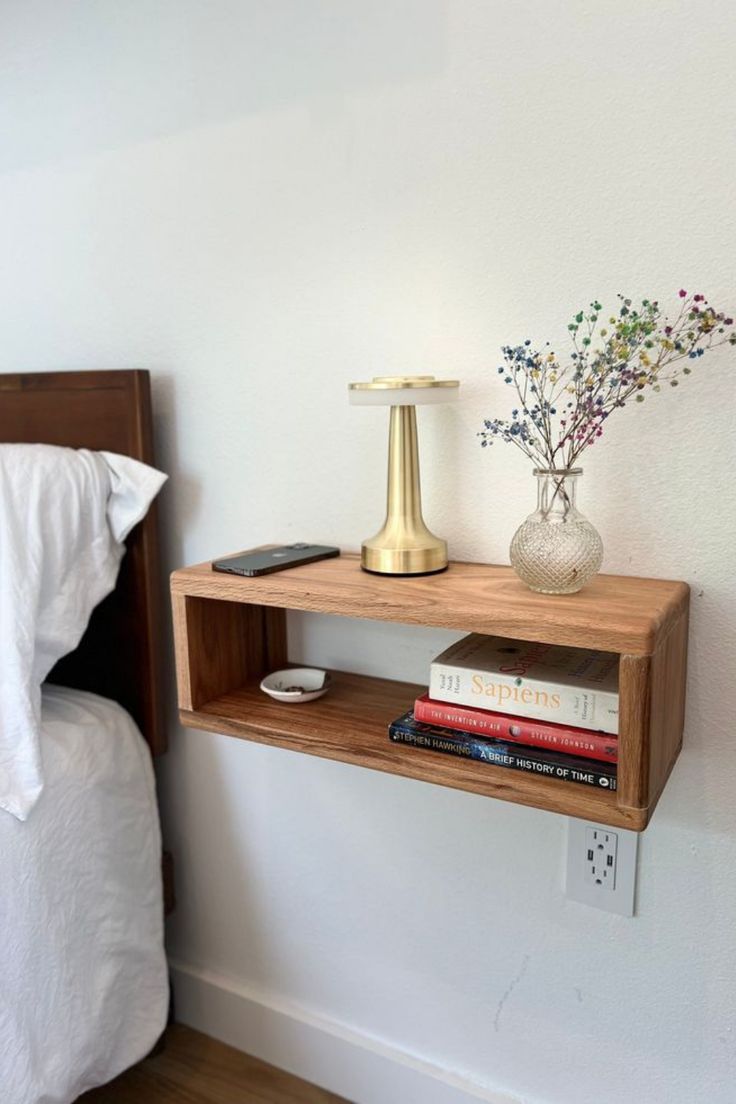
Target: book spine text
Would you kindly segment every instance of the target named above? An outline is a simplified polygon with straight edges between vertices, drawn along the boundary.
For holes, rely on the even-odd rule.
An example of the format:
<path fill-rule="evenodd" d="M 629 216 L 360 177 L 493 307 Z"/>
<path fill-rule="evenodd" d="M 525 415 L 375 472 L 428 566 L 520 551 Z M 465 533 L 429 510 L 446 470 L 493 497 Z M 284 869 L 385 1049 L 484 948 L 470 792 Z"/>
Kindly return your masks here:
<path fill-rule="evenodd" d="M 414 709 L 414 715 L 417 721 L 446 727 L 468 733 L 495 738 L 516 744 L 543 748 L 581 757 L 616 764 L 618 756 L 618 738 L 598 732 L 592 732 L 556 724 L 543 724 L 484 710 L 432 701 L 425 695 L 417 699 Z"/>
<path fill-rule="evenodd" d="M 600 788 L 616 790 L 616 775 L 610 770 L 602 770 L 577 764 L 569 766 L 558 762 L 547 762 L 539 756 L 526 755 L 518 749 L 512 749 L 503 746 L 495 747 L 482 741 L 472 739 L 456 740 L 441 733 L 424 732 L 394 723 L 389 728 L 390 739 L 394 742 L 449 754 L 463 758 L 485 762 L 497 766 Z"/>
<path fill-rule="evenodd" d="M 501 712 L 532 719 L 614 734 L 618 732 L 618 694 L 562 685 L 550 682 L 535 682 L 528 678 L 524 681 L 505 674 L 486 672 L 435 662 L 430 669 L 429 697 L 437 701 Z"/>

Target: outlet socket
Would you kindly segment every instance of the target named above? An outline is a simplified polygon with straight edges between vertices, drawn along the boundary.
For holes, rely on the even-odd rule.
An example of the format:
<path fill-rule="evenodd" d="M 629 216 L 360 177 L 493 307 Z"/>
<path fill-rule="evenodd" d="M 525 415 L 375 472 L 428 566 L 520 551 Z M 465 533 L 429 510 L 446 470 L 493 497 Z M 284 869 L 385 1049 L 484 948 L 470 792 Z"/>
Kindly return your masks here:
<path fill-rule="evenodd" d="M 622 829 L 613 830 L 605 826 L 570 818 L 568 822 L 568 844 L 566 894 L 570 899 L 624 916 L 633 916 L 637 865 L 638 833 Z"/>
<path fill-rule="evenodd" d="M 585 825 L 586 841 L 585 880 L 588 885 L 600 887 L 607 892 L 613 892 L 615 888 L 617 869 L 617 857 L 618 833 L 589 825 Z"/>

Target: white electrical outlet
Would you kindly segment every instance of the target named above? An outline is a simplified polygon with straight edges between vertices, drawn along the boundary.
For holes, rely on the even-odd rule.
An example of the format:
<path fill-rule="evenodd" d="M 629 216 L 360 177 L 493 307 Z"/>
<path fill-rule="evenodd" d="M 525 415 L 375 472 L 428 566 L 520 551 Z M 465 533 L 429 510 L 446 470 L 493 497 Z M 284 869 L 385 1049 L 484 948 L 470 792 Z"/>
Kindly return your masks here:
<path fill-rule="evenodd" d="M 618 836 L 616 832 L 598 827 L 585 825 L 586 840 L 585 879 L 587 884 L 601 887 L 608 892 L 614 891 L 617 871 L 617 848 Z"/>
<path fill-rule="evenodd" d="M 568 849 L 566 894 L 571 899 L 625 916 L 633 916 L 638 842 L 638 833 L 629 830 L 612 828 L 571 818 L 568 822 Z"/>

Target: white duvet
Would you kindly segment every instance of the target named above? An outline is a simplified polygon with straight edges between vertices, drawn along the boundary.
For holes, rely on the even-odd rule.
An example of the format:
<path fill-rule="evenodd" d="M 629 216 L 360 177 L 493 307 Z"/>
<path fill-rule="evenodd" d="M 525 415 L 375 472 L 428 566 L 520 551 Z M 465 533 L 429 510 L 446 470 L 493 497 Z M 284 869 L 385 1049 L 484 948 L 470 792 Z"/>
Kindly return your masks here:
<path fill-rule="evenodd" d="M 161 845 L 150 752 L 129 715 L 117 705 L 90 693 L 53 687 L 43 687 L 41 741 L 45 785 L 30 818 L 24 822 L 0 813 L 0 1099 L 3 1104 L 68 1104 L 87 1089 L 106 1082 L 147 1054 L 162 1031 L 167 1017 L 168 987 L 163 945 L 163 913 L 160 868 Z"/>
<path fill-rule="evenodd" d="M 115 586 L 126 536 L 145 513 L 167 476 L 144 464 L 117 454 L 32 444 L 1 444 L 0 449 L 0 709 L 0 807 L 21 819 L 27 818 L 43 789 L 44 775 L 39 743 L 40 686 L 56 662 L 78 645 L 94 608 Z"/>

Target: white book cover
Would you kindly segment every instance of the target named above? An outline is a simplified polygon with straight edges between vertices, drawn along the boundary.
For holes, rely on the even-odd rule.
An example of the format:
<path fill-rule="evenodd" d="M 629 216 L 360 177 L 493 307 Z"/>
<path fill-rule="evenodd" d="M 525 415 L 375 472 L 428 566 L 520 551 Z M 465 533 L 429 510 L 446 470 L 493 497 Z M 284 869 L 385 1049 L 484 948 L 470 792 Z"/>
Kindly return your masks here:
<path fill-rule="evenodd" d="M 521 641 L 472 633 L 448 648 L 431 663 L 429 695 L 435 700 L 614 734 L 618 734 L 618 655 L 601 651 Z"/>

